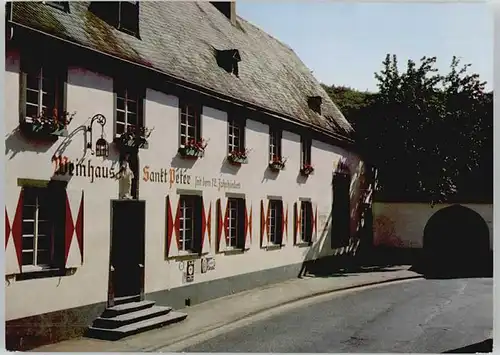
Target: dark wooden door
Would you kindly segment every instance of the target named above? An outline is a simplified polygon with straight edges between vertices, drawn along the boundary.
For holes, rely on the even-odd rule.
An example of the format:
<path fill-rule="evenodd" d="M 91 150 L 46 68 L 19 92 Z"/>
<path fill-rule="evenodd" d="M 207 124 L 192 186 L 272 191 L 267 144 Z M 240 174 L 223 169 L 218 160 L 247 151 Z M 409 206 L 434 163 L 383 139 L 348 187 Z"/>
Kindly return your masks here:
<path fill-rule="evenodd" d="M 332 247 L 340 247 L 348 245 L 350 234 L 350 184 L 351 180 L 349 175 L 339 174 L 335 174 L 333 181 L 333 195 L 331 235 Z"/>
<path fill-rule="evenodd" d="M 144 269 L 145 219 L 145 201 L 129 200 L 121 200 L 112 202 L 112 223 L 111 266 L 113 267 L 112 276 L 112 285 L 114 298 L 121 297 L 141 295 L 143 291 Z"/>

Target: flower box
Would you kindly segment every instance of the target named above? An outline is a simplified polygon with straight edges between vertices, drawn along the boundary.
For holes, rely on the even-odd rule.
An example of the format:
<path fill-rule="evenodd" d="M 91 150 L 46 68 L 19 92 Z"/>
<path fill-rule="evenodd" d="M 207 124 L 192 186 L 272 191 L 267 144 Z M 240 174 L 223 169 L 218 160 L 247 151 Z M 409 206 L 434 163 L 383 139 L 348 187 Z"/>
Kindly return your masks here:
<path fill-rule="evenodd" d="M 269 162 L 269 168 L 273 171 L 279 171 L 284 169 L 285 168 L 286 160 L 283 159 L 283 158 L 276 156 Z"/>
<path fill-rule="evenodd" d="M 41 116 L 33 117 L 25 117 L 20 123 L 20 128 L 27 136 L 38 139 L 47 139 L 53 140 L 59 137 L 67 137 L 68 133 L 67 126 L 71 121 L 75 114 L 76 113 L 70 114 L 64 111 L 62 115 L 58 115 L 57 110 L 53 110 L 52 115 L 47 115 L 44 111 Z"/>
<path fill-rule="evenodd" d="M 301 175 L 305 176 L 309 176 L 310 175 L 314 172 L 314 168 L 311 165 L 307 164 L 300 169 L 300 171 Z"/>
<path fill-rule="evenodd" d="M 115 143 L 116 143 L 123 147 L 132 148 L 141 148 L 145 149 L 149 148 L 148 139 L 154 129 L 149 129 L 145 127 L 142 127 L 137 130 L 133 127 L 129 127 L 126 133 L 121 134 L 119 137 L 115 138 Z"/>
<path fill-rule="evenodd" d="M 248 159 L 247 150 L 243 151 L 234 151 L 228 154 L 227 159 L 230 164 L 237 165 L 246 164 L 248 163 Z"/>
<path fill-rule="evenodd" d="M 178 149 L 178 154 L 182 157 L 186 159 L 195 159 L 202 158 L 204 155 L 205 149 L 208 143 L 203 140 L 197 142 L 193 140 L 189 140 L 186 144 L 181 145 Z"/>

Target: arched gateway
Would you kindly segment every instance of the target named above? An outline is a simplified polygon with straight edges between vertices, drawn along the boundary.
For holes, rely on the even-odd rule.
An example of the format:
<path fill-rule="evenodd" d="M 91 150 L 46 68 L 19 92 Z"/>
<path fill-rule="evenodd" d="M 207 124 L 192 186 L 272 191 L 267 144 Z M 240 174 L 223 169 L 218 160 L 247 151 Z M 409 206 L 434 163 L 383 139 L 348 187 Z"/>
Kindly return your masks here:
<path fill-rule="evenodd" d="M 461 205 L 453 205 L 438 211 L 432 215 L 425 226 L 423 239 L 424 257 L 424 264 L 427 272 L 438 273 L 469 275 L 483 273 L 492 267 L 489 243 L 489 228 L 483 217 L 473 210 Z"/>

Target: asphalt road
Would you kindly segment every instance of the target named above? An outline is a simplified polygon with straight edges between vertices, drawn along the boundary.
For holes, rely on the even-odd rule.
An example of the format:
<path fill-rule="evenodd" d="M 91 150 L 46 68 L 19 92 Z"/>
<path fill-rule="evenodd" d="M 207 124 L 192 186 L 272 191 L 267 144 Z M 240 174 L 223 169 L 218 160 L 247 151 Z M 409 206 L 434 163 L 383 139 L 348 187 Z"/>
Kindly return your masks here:
<path fill-rule="evenodd" d="M 331 299 L 288 311 L 231 331 L 182 350 L 186 352 L 310 352 L 387 352 L 442 353 L 486 340 L 492 331 L 493 325 L 493 279 L 479 279 L 419 280 L 396 284 L 389 284 L 381 287 L 340 295 L 332 294 Z"/>

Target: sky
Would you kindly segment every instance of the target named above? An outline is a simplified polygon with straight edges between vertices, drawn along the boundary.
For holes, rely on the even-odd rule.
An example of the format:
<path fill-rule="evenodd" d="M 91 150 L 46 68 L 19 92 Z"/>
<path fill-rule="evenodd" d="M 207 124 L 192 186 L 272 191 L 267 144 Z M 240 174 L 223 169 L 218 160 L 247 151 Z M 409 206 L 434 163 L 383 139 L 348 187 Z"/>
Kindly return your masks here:
<path fill-rule="evenodd" d="M 442 73 L 446 73 L 454 55 L 460 58 L 462 63 L 471 63 L 470 70 L 479 74 L 482 81 L 488 81 L 487 90 L 493 89 L 493 12 L 487 3 L 402 3 L 393 2 L 379 3 L 316 1 L 274 2 L 242 0 L 236 3 L 236 12 L 242 17 L 291 47 L 311 70 L 319 81 L 328 85 L 344 85 L 360 90 L 376 91 L 376 83 L 373 74 L 382 68 L 381 64 L 387 53 L 396 54 L 402 70 L 405 70 L 408 58 L 417 61 L 424 56 L 437 56 L 437 67 Z"/>

